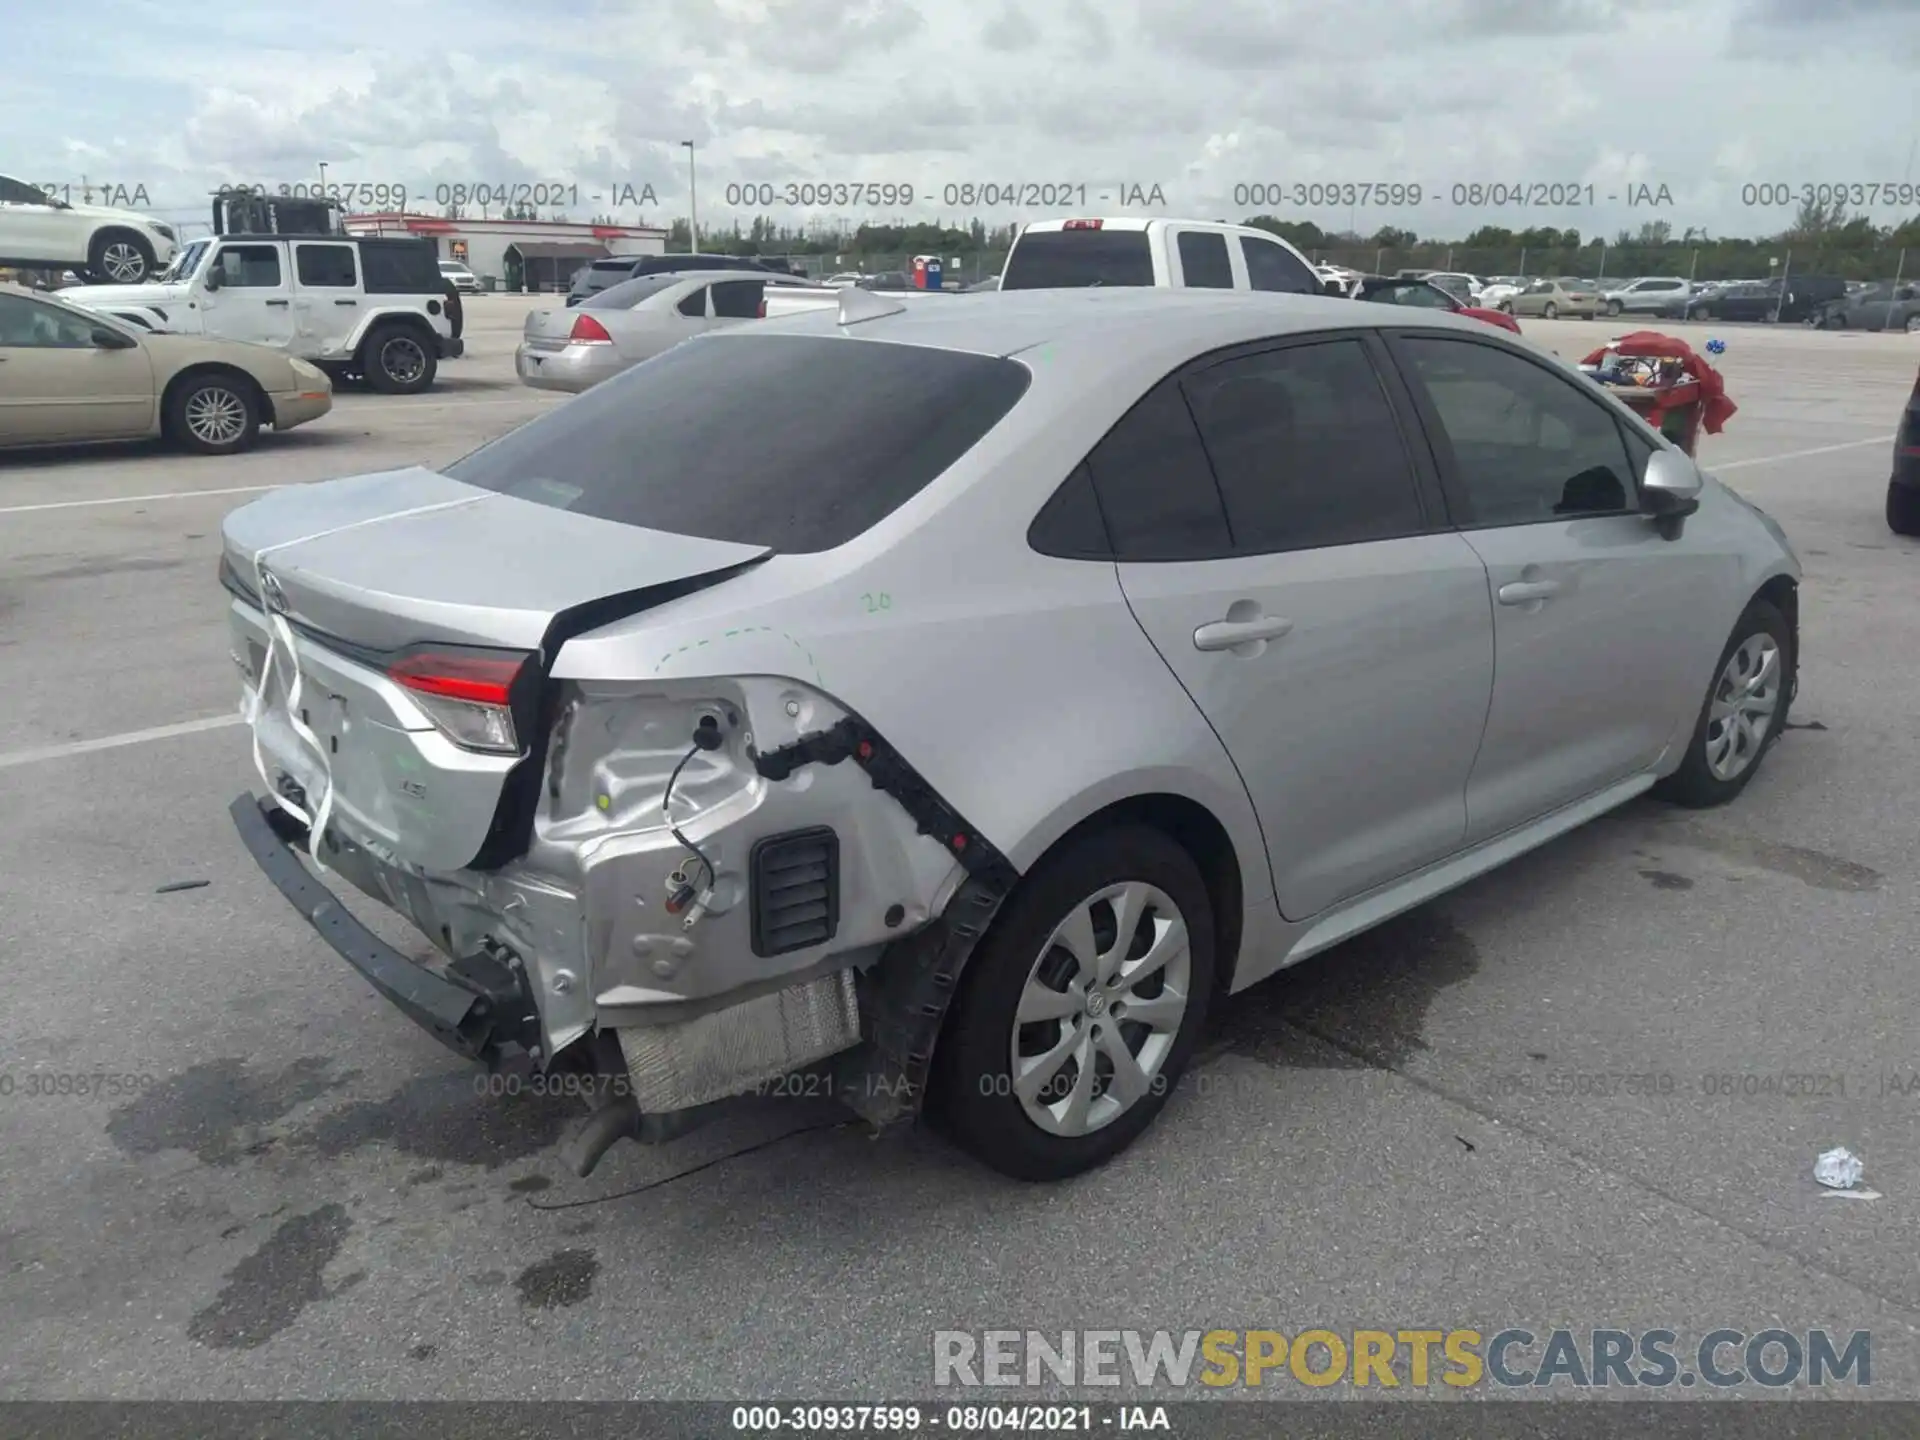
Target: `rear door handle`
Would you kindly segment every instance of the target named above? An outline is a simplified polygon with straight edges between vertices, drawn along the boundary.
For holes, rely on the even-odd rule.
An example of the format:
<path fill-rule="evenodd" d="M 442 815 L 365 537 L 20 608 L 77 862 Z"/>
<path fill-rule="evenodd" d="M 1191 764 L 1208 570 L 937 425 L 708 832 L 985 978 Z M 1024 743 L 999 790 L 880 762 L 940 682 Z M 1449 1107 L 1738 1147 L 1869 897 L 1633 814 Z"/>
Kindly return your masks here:
<path fill-rule="evenodd" d="M 270 306 L 281 307 L 286 307 L 291 303 L 286 299 L 268 299 L 265 303 Z"/>
<path fill-rule="evenodd" d="M 353 299 L 341 299 L 337 298 L 333 303 L 337 306 L 353 306 L 357 305 L 357 301 Z"/>
<path fill-rule="evenodd" d="M 1542 580 L 1540 581 L 1516 582 L 1501 586 L 1497 592 L 1500 603 L 1507 605 L 1519 605 L 1550 598 L 1560 593 L 1562 587 L 1558 581 Z"/>
<path fill-rule="evenodd" d="M 1201 625 L 1194 631 L 1193 642 L 1196 648 L 1203 651 L 1223 651 L 1244 644 L 1275 639 L 1285 636 L 1294 627 L 1291 620 L 1279 617 L 1262 616 L 1243 621 L 1221 620 Z"/>

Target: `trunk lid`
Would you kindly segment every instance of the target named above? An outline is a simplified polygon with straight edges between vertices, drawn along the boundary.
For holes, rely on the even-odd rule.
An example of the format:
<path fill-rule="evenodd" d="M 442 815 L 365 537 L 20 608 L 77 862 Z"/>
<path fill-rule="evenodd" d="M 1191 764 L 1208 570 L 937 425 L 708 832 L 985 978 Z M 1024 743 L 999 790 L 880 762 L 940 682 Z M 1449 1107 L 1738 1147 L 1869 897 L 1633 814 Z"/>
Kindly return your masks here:
<path fill-rule="evenodd" d="M 410 469 L 282 490 L 230 513 L 223 527 L 223 579 L 236 598 L 231 610 L 235 658 L 251 686 L 259 685 L 268 641 L 255 556 L 265 549 L 268 598 L 291 622 L 301 686 L 298 713 L 319 747 L 297 735 L 289 696 L 292 667 L 280 659 L 260 701 L 259 730 L 268 783 L 311 813 L 331 775 L 333 810 L 343 834 L 388 859 L 440 872 L 499 862 L 520 821 L 515 809 L 544 762 L 543 668 L 566 637 L 718 581 L 772 553 L 764 547 L 669 534 L 593 518 L 470 486 L 425 469 Z M 518 754 L 483 753 L 459 747 L 389 670 L 402 654 L 436 645 L 529 655 L 534 672 L 514 710 Z"/>
<path fill-rule="evenodd" d="M 523 324 L 523 339 L 530 349 L 545 351 L 558 351 L 565 347 L 577 317 L 582 312 L 577 309 L 549 309 L 532 311 Z"/>

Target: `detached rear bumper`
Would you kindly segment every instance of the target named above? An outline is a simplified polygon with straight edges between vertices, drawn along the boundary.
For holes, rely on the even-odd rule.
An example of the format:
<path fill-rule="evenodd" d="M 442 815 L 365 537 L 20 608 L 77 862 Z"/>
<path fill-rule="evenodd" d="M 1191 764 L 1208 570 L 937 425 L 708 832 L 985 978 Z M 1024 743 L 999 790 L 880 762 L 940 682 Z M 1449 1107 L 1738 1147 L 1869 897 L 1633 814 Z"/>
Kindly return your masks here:
<path fill-rule="evenodd" d="M 457 338 L 439 337 L 439 352 L 440 358 L 460 358 L 464 353 L 464 338 Z"/>
<path fill-rule="evenodd" d="M 432 971 L 386 943 L 358 921 L 307 867 L 295 845 L 305 846 L 305 829 L 271 802 L 244 792 L 230 804 L 230 813 L 243 844 L 265 874 L 327 944 L 405 1015 L 460 1055 L 495 1068 L 512 1063 L 538 1043 L 539 1027 L 535 1006 L 513 971 L 481 956 L 467 973 Z"/>

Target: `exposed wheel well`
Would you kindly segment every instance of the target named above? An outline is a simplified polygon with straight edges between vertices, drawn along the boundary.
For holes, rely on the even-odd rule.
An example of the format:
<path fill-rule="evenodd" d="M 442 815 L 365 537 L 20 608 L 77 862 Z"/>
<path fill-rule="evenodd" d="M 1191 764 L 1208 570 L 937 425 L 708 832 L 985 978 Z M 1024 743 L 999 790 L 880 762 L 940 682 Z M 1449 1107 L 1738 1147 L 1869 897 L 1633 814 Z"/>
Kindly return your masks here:
<path fill-rule="evenodd" d="M 422 316 L 411 313 L 396 313 L 377 317 L 369 323 L 355 351 L 358 363 L 363 367 L 370 362 L 366 347 L 386 328 L 402 328 L 415 332 L 432 344 L 437 342 L 438 336 L 430 323 Z"/>
<path fill-rule="evenodd" d="M 273 409 L 267 394 L 254 377 L 237 367 L 214 362 L 193 365 L 170 380 L 161 398 L 161 421 L 163 428 L 168 424 L 168 415 L 175 397 L 183 386 L 192 380 L 217 376 L 231 380 L 248 394 L 255 406 L 261 425 L 271 427 L 273 423 Z"/>
<path fill-rule="evenodd" d="M 1227 831 L 1208 809 L 1187 797 L 1164 793 L 1128 797 L 1092 814 L 1055 842 L 1050 853 L 1090 832 L 1119 823 L 1141 823 L 1162 831 L 1189 853 L 1202 874 L 1211 901 L 1218 952 L 1215 958 L 1216 987 L 1222 994 L 1231 987 L 1242 938 L 1244 891 L 1241 866 Z"/>
<path fill-rule="evenodd" d="M 1797 676 L 1798 650 L 1800 642 L 1800 619 L 1798 607 L 1798 583 L 1789 575 L 1777 575 L 1761 586 L 1753 598 L 1766 601 L 1778 609 L 1787 622 L 1793 641 L 1793 653 L 1794 670 Z"/>

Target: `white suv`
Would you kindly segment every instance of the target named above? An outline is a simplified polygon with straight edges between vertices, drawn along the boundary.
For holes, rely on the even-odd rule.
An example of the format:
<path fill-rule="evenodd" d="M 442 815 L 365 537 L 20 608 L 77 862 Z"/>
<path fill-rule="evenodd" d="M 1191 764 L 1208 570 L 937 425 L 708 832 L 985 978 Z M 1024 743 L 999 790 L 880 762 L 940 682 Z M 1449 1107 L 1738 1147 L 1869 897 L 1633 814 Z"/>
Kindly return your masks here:
<path fill-rule="evenodd" d="M 30 184 L 0 174 L 0 266 L 61 270 L 71 268 L 101 282 L 136 284 L 150 277 L 171 260 L 179 243 L 174 229 L 137 212 L 101 206 L 67 203 Z"/>
<path fill-rule="evenodd" d="M 337 379 L 362 378 L 373 390 L 395 394 L 417 393 L 433 385 L 439 359 L 461 355 L 461 308 L 453 287 L 441 275 L 430 241 L 393 237 L 250 235 L 194 240 L 155 284 L 134 286 L 82 286 L 63 292 L 64 299 L 151 331 L 211 335 L 269 346 L 315 363 Z"/>

